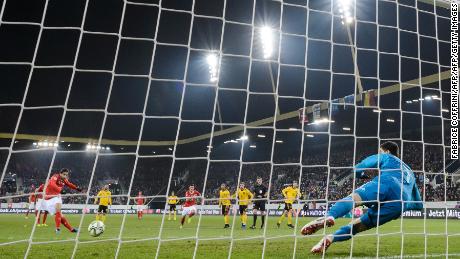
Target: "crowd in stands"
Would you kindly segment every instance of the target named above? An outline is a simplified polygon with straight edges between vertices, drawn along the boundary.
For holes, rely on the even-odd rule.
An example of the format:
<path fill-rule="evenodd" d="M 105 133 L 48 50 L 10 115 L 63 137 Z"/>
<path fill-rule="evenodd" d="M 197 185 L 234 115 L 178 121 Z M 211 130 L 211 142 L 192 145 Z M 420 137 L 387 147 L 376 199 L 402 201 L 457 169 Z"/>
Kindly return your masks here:
<path fill-rule="evenodd" d="M 220 185 L 225 182 L 233 194 L 236 190 L 238 182 L 244 182 L 249 189 L 254 186 L 257 176 L 262 176 L 265 185 L 270 185 L 270 199 L 274 202 L 282 202 L 283 198 L 281 192 L 283 188 L 295 181 L 299 183 L 302 195 L 301 200 L 335 201 L 346 196 L 367 180 L 354 179 L 352 172 L 353 158 L 352 153 L 345 147 L 331 150 L 328 165 L 327 145 L 316 149 L 312 148 L 302 158 L 302 167 L 299 161 L 292 160 L 296 165 L 274 165 L 270 163 L 246 163 L 242 165 L 237 162 L 213 162 L 208 165 L 206 160 L 191 160 L 186 164 L 171 170 L 172 159 L 160 159 L 138 162 L 137 169 L 133 171 L 134 165 L 134 159 L 99 161 L 92 178 L 95 156 L 83 155 L 87 157 L 57 157 L 51 172 L 55 172 L 61 167 L 71 168 L 71 181 L 84 189 L 82 195 L 66 197 L 64 203 L 87 203 L 86 193 L 91 179 L 90 195 L 95 195 L 103 185 L 110 184 L 113 195 L 125 195 L 130 191 L 131 197 L 135 197 L 141 190 L 144 196 L 168 195 L 173 191 L 179 196 L 183 196 L 188 184 L 195 184 L 199 191 L 205 190 L 206 204 L 216 204 Z M 425 147 L 423 153 L 422 146 L 417 143 L 405 145 L 403 152 L 403 159 L 416 173 L 418 186 L 426 201 L 460 201 L 460 176 L 442 175 L 443 161 L 442 147 Z M 24 194 L 24 196 L 8 200 L 14 202 L 26 201 L 30 193 L 47 179 L 52 153 L 31 154 L 26 153 L 12 157 L 7 170 L 11 179 L 15 173 L 16 188 L 8 189 L 4 183 L 0 189 L 1 196 L 19 195 Z M 354 160 L 358 162 L 366 156 L 375 153 L 375 148 L 369 148 L 357 146 Z M 116 197 L 113 204 L 126 204 L 126 197 Z M 94 201 L 89 199 L 89 204 Z M 168 192 L 168 184 L 171 179 Z"/>

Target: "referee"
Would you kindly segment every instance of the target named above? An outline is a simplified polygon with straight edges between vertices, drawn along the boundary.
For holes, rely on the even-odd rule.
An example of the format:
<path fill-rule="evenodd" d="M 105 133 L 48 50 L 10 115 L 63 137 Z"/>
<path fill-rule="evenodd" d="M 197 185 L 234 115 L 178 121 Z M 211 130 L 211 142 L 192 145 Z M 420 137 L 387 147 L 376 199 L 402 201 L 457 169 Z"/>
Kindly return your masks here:
<path fill-rule="evenodd" d="M 261 221 L 262 219 L 261 228 L 264 228 L 266 209 L 265 207 L 266 203 L 267 192 L 267 188 L 266 186 L 262 184 L 262 177 L 258 176 L 256 180 L 256 184 L 254 187 L 253 191 L 255 198 L 253 209 L 253 224 L 250 229 L 256 229 L 257 215 L 259 212 L 261 215 Z"/>
<path fill-rule="evenodd" d="M 100 220 L 103 222 L 105 222 L 107 211 L 108 213 L 108 206 L 113 204 L 112 203 L 111 192 L 109 191 L 109 187 L 108 185 L 104 185 L 102 189 L 103 190 L 100 190 L 95 199 L 94 204 L 97 204 L 99 200 L 99 204 L 98 211 L 96 216 L 96 220 Z"/>

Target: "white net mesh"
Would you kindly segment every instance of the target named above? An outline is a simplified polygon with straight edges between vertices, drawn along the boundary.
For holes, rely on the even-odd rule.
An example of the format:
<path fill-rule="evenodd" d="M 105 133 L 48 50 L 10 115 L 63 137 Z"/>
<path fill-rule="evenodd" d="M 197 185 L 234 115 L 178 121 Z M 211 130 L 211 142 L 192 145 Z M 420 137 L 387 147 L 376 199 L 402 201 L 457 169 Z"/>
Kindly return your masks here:
<path fill-rule="evenodd" d="M 379 145 L 388 140 L 398 142 L 402 160 L 413 169 L 424 205 L 424 211 L 405 211 L 401 218 L 358 234 L 348 241 L 335 243 L 317 257 L 455 257 L 460 255 L 460 195 L 458 161 L 450 159 L 450 60 L 450 7 L 446 1 L 384 0 L 147 0 L 120 1 L 110 0 L 41 1 L 0 0 L 0 163 L 2 170 L 0 181 L 0 254 L 13 258 L 71 257 L 130 258 L 198 258 L 212 256 L 219 258 L 292 258 L 313 256 L 309 251 L 319 240 L 360 216 L 353 211 L 344 219 L 337 219 L 335 227 L 310 236 L 301 235 L 300 230 L 306 223 L 330 211 L 330 207 L 368 181 L 356 178 L 352 171 L 362 159 L 379 151 Z M 43 226 L 43 218 L 36 220 L 29 196 L 62 168 L 71 169 L 70 180 L 83 189 L 82 194 L 64 189 L 62 213 L 79 232 L 54 233 L 54 216 L 48 216 L 48 227 Z M 229 229 L 225 229 L 219 201 L 219 187 L 224 182 L 233 196 L 242 182 L 252 191 L 258 175 L 268 190 L 265 213 L 252 211 L 258 199 L 245 210 L 247 219 L 240 216 L 239 208 L 243 198 L 237 194 L 229 211 Z M 105 220 L 106 232 L 98 237 L 91 237 L 85 230 L 99 207 L 93 200 L 103 185 L 109 185 L 113 200 Z M 196 216 L 179 228 L 187 189 L 192 183 L 200 193 Z M 291 216 L 282 217 L 286 204 L 281 190 L 297 181 L 301 193 L 292 205 Z M 167 199 L 173 192 L 179 197 L 178 214 L 172 213 Z M 256 229 L 247 229 L 254 223 L 253 213 L 258 213 Z"/>

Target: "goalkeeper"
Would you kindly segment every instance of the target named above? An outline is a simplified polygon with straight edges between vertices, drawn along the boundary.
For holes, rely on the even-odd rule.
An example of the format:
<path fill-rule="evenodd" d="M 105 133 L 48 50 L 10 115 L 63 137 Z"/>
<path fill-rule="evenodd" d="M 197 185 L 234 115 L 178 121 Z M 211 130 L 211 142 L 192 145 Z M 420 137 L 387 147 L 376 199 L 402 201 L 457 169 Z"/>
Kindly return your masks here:
<path fill-rule="evenodd" d="M 326 217 L 319 218 L 305 225 L 300 232 L 304 235 L 310 235 L 316 232 L 325 226 L 329 227 L 335 225 L 335 219 L 342 217 L 351 211 L 355 203 L 356 206 L 363 205 L 368 207 L 367 212 L 359 218 L 355 219 L 348 225 L 344 226 L 331 235 L 327 235 L 316 245 L 311 250 L 312 253 L 322 253 L 334 242 L 346 241 L 356 234 L 383 224 L 400 217 L 403 211 L 410 210 L 419 210 L 423 208 L 419 191 L 416 184 L 414 174 L 408 165 L 407 165 L 399 159 L 399 148 L 397 144 L 393 142 L 385 142 L 380 147 L 380 154 L 369 156 L 356 166 L 355 174 L 357 178 L 365 178 L 365 170 L 379 168 L 381 173 L 371 181 L 363 185 L 357 189 L 350 195 L 337 202 L 331 208 Z"/>

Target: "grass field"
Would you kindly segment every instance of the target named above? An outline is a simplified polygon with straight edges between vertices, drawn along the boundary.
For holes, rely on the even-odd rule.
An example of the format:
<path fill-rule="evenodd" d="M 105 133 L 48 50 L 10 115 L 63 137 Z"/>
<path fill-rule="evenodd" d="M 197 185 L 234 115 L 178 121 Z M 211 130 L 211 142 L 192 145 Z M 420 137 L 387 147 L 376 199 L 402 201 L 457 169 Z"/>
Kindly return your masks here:
<path fill-rule="evenodd" d="M 232 258 L 261 258 L 264 252 L 264 258 L 292 258 L 295 250 L 295 258 L 319 258 L 320 256 L 310 255 L 309 250 L 320 238 L 321 232 L 318 236 L 304 237 L 283 225 L 278 230 L 275 217 L 269 217 L 265 235 L 267 237 L 264 250 L 264 231 L 259 229 L 255 230 L 242 230 L 237 217 L 234 229 L 223 229 L 223 219 L 219 216 L 203 216 L 200 228 L 197 233 L 198 217 L 193 218 L 192 222 L 179 230 L 179 221 L 166 221 L 161 235 L 162 240 L 159 251 L 159 258 L 193 258 L 196 241 L 196 234 L 200 238 L 196 253 L 196 258 L 227 258 L 231 242 L 228 238 L 233 236 Z M 402 229 L 400 220 L 391 222 L 379 228 L 379 239 L 375 229 L 363 233 L 353 239 L 353 257 L 377 257 L 388 257 L 401 255 L 402 244 L 404 257 L 423 257 L 425 253 L 431 258 L 444 258 L 448 247 L 449 258 L 460 258 L 460 220 L 444 220 L 427 220 L 425 226 L 422 219 L 404 219 Z M 123 215 L 108 215 L 106 222 L 106 231 L 102 236 L 95 238 L 89 236 L 85 227 L 94 219 L 94 215 L 85 215 L 76 252 L 76 258 L 114 258 L 119 242 L 113 239 L 120 237 L 123 241 L 120 247 L 119 258 L 154 258 L 159 242 L 153 238 L 159 237 L 161 216 L 146 215 L 142 221 L 137 220 L 136 215 L 127 215 L 123 231 L 120 232 Z M 69 258 L 74 250 L 76 235 L 63 228 L 59 237 L 54 232 L 54 217 L 48 217 L 48 227 L 37 228 L 32 238 L 34 242 L 41 242 L 32 245 L 28 258 Z M 0 215 L 0 243 L 29 239 L 33 224 L 33 218 L 25 219 L 23 215 Z M 0 246 L 0 258 L 23 258 L 28 246 L 27 241 L 14 244 Z M 352 240 L 333 244 L 327 252 L 327 258 L 342 257 L 349 257 Z M 71 223 L 76 226 L 80 223 L 81 215 L 66 215 Z M 339 219 L 335 227 L 326 230 L 331 233 L 340 226 L 347 223 L 349 219 Z M 298 229 L 313 218 L 298 218 Z M 206 240 L 212 238 L 222 238 L 219 240 Z M 248 223 L 252 223 L 251 216 Z M 450 237 L 446 237 L 446 230 Z M 149 238 L 153 240 L 141 241 Z"/>

